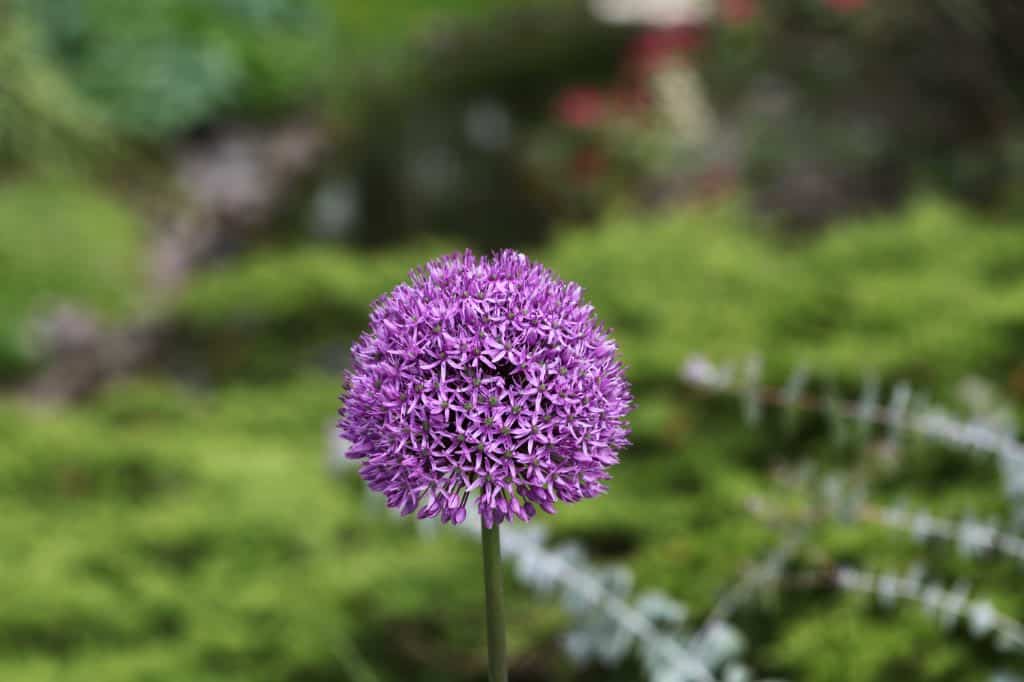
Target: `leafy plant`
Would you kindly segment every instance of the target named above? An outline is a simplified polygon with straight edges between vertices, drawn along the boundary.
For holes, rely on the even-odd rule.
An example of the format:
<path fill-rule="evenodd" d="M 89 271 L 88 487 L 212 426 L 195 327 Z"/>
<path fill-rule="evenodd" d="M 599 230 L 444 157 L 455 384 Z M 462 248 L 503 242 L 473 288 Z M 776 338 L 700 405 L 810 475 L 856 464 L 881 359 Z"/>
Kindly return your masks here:
<path fill-rule="evenodd" d="M 22 4 L 23 11 L 43 26 L 50 50 L 64 66 L 78 88 L 105 111 L 119 133 L 142 140 L 157 141 L 212 121 L 215 116 L 244 111 L 248 116 L 261 111 L 279 111 L 299 102 L 321 79 L 332 24 L 323 21 L 315 3 L 289 3 L 278 0 L 218 0 L 214 2 L 159 0 L 142 5 L 126 0 L 87 0 L 83 2 L 47 0 Z"/>
<path fill-rule="evenodd" d="M 47 54 L 44 42 L 33 24 L 17 13 L 0 22 L 0 72 L 3 76 L 0 86 L 0 167 L 7 169 L 50 169 L 83 164 L 88 158 L 109 152 L 109 131 L 102 113 L 82 97 L 57 63 Z"/>

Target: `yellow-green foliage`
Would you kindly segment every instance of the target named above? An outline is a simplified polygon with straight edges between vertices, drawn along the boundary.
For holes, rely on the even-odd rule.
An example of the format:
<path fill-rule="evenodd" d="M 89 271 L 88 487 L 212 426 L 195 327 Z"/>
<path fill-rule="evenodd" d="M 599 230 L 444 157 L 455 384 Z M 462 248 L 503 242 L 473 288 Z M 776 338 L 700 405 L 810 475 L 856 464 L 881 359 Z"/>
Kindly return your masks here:
<path fill-rule="evenodd" d="M 107 151 L 109 140 L 105 122 L 100 113 L 78 93 L 59 65 L 45 50 L 45 44 L 35 26 L 23 17 L 15 13 L 12 17 L 0 16 L 0 128 L 0 167 L 9 170 L 11 166 L 48 167 L 82 162 L 90 154 L 94 157 Z"/>
<path fill-rule="evenodd" d="M 599 309 L 618 329 L 626 357 L 634 363 L 638 378 L 659 378 L 673 372 L 683 354 L 697 350 L 725 358 L 753 351 L 762 352 L 783 368 L 802 362 L 854 378 L 874 369 L 891 375 L 912 372 L 925 378 L 952 378 L 994 362 L 1008 362 L 1011 334 L 1023 332 L 1024 281 L 1014 274 L 1024 271 L 1024 244 L 1017 226 L 999 224 L 930 197 L 920 199 L 898 214 L 834 225 L 825 236 L 806 245 L 784 245 L 762 234 L 749 214 L 731 208 L 666 216 L 651 222 L 636 218 L 610 220 L 596 236 L 584 232 L 556 245 L 548 260 L 565 276 L 584 282 Z"/>
<path fill-rule="evenodd" d="M 356 328 L 365 320 L 369 304 L 406 277 L 409 271 L 423 262 L 424 258 L 440 255 L 450 250 L 442 246 L 395 250 L 370 254 L 313 247 L 305 247 L 282 253 L 273 251 L 255 254 L 227 269 L 218 270 L 200 277 L 181 299 L 180 309 L 187 322 L 202 331 L 232 324 L 266 324 L 275 320 L 298 320 L 311 311 L 329 312 L 343 315 L 336 323 L 342 327 Z"/>
<path fill-rule="evenodd" d="M 231 362 L 224 381 L 197 388 L 154 376 L 116 385 L 82 407 L 49 412 L 1 402 L 0 535 L 14 564 L 0 572 L 0 678 L 29 682 L 379 680 L 468 682 L 485 678 L 478 559 L 474 542 L 455 532 L 420 539 L 412 522 L 398 522 L 370 501 L 351 473 L 333 480 L 324 461 L 340 380 L 313 368 L 308 346 L 360 332 L 369 302 L 404 277 L 406 269 L 451 249 L 438 244 L 368 253 L 312 247 L 250 255 L 202 275 L 171 311 L 180 325 L 192 361 Z M 939 391 L 969 369 L 996 374 L 1012 365 L 1024 314 L 1016 272 L 1024 246 L 1011 228 L 924 198 L 900 214 L 843 226 L 805 244 L 781 244 L 739 207 L 723 207 L 648 218 L 609 216 L 597 230 L 572 232 L 533 254 L 567 278 L 577 279 L 620 338 L 637 390 L 633 443 L 616 469 L 609 494 L 543 520 L 559 538 L 580 538 L 598 560 L 628 561 L 641 588 L 661 588 L 701 613 L 778 539 L 776 529 L 747 511 L 754 493 L 795 509 L 799 504 L 771 481 L 776 465 L 804 454 L 844 464 L 852 453 L 829 452 L 819 431 L 743 430 L 734 401 L 699 401 L 678 386 L 673 374 L 687 352 L 704 351 L 722 359 L 759 349 L 778 370 L 799 359 L 854 381 L 867 369 L 919 376 Z M 760 671 L 789 679 L 862 682 L 975 680 L 1012 660 L 942 629 L 909 606 L 883 614 L 859 597 L 787 590 L 775 599 L 755 600 L 738 620 L 755 644 L 748 657 Z M 816 533 L 801 562 L 854 561 L 872 570 L 900 569 L 920 557 L 946 585 L 963 576 L 1009 614 L 1024 610 L 1018 568 L 1006 559 L 969 560 L 948 547 L 922 548 L 903 536 L 868 526 L 833 524 Z M 915 446 L 877 493 L 885 499 L 906 498 L 946 515 L 1001 510 L 992 468 L 932 447 Z M 551 602 L 513 587 L 508 598 L 512 658 L 525 674 L 558 681 L 639 679 L 631 671 L 573 670 L 556 651 L 564 617 Z"/>
<path fill-rule="evenodd" d="M 924 196 L 900 213 L 836 225 L 822 237 L 800 245 L 782 243 L 744 209 L 731 205 L 654 217 L 610 216 L 600 226 L 571 232 L 534 254 L 562 276 L 582 283 L 603 319 L 614 328 L 635 381 L 664 381 L 671 378 L 688 352 L 704 352 L 729 360 L 754 351 L 770 355 L 777 368 L 803 363 L 856 380 L 869 371 L 943 381 L 973 371 L 1005 369 L 1013 359 L 1013 341 L 1024 333 L 1024 249 L 1018 229 Z M 313 248 L 251 256 L 236 268 L 217 271 L 201 279 L 183 299 L 180 312 L 190 324 L 209 327 L 224 322 L 269 323 L 276 319 L 314 319 L 313 313 L 335 311 L 339 328 L 357 332 L 366 304 L 402 279 L 407 268 L 452 249 L 436 246 L 370 254 Z"/>
<path fill-rule="evenodd" d="M 452 534 L 436 542 L 420 542 L 412 529 L 364 503 L 360 487 L 336 484 L 326 473 L 324 424 L 332 409 L 336 380 L 308 375 L 261 389 L 228 389 L 210 396 L 159 384 L 126 385 L 107 393 L 90 410 L 69 414 L 0 406 L 0 431 L 8 452 L 0 463 L 0 495 L 5 513 L 0 523 L 6 554 L 19 562 L 0 573 L 0 586 L 7 595 L 0 613 L 0 673 L 4 679 L 126 682 L 141 679 L 239 680 L 356 679 L 368 656 L 376 673 L 360 679 L 419 679 L 413 661 L 395 652 L 396 623 L 408 623 L 408 637 L 425 639 L 438 666 L 446 656 L 456 654 L 455 669 L 474 669 L 483 656 L 474 617 L 481 597 L 473 590 L 450 590 L 452 571 L 467 577 L 477 569 L 473 545 Z M 450 591 L 442 605 L 433 596 Z M 525 603 L 517 611 L 538 610 Z"/>

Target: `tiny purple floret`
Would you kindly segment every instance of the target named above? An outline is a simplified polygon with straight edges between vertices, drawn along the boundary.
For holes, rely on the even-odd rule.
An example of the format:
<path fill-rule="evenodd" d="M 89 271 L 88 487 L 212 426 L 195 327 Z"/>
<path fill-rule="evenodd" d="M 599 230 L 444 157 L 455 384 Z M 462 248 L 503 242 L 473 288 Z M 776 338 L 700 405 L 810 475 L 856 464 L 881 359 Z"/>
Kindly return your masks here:
<path fill-rule="evenodd" d="M 456 524 L 464 521 L 472 497 L 486 528 L 515 517 L 528 522 L 538 507 L 553 514 L 555 501 L 574 502 L 604 493 L 609 466 L 618 463 L 618 451 L 627 446 L 632 398 L 616 346 L 575 283 L 563 281 L 522 254 L 509 250 L 478 259 L 468 250 L 430 262 L 373 304 L 369 328 L 352 347 L 352 367 L 346 374 L 339 425 L 340 435 L 352 443 L 346 457 L 363 460 L 359 472 L 371 489 L 384 494 L 390 507 Z"/>

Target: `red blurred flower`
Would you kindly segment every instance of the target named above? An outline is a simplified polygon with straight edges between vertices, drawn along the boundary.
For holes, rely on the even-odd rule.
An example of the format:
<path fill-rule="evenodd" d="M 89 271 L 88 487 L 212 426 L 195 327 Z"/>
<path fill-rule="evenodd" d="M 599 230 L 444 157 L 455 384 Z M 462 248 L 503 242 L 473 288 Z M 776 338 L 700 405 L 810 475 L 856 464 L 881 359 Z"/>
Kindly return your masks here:
<path fill-rule="evenodd" d="M 575 128 L 591 128 L 601 123 L 607 115 L 609 107 L 607 97 L 604 92 L 595 88 L 583 87 L 573 87 L 563 90 L 558 96 L 555 103 L 555 114 L 562 123 Z"/>
<path fill-rule="evenodd" d="M 627 70 L 637 75 L 646 75 L 657 69 L 664 60 L 675 55 L 688 53 L 700 45 L 703 35 L 702 27 L 695 26 L 678 26 L 673 28 L 649 30 L 642 33 L 631 42 L 628 48 L 625 62 Z"/>
<path fill-rule="evenodd" d="M 721 14 L 722 18 L 726 23 L 733 24 L 738 24 L 745 23 L 755 17 L 759 11 L 759 0 L 721 0 Z"/>

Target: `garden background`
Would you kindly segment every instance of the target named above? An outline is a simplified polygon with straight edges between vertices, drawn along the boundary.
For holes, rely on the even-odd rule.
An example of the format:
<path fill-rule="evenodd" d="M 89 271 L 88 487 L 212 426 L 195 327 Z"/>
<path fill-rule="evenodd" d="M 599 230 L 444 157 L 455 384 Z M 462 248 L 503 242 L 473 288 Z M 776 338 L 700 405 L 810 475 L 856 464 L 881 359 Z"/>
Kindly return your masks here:
<path fill-rule="evenodd" d="M 456 249 L 519 248 L 580 285 L 617 337 L 637 397 L 632 440 L 604 496 L 535 520 L 540 537 L 513 523 L 506 592 L 514 681 L 686 680 L 651 649 L 656 634 L 727 682 L 774 679 L 848 682 L 1018 680 L 1024 673 L 1024 450 L 1014 440 L 1024 394 L 1024 9 L 1017 0 L 382 0 L 5 0 L 0 18 L 0 680 L 15 682 L 479 681 L 486 679 L 479 549 L 472 534 L 398 518 L 365 491 L 333 430 L 342 370 L 371 303 L 421 262 Z"/>

